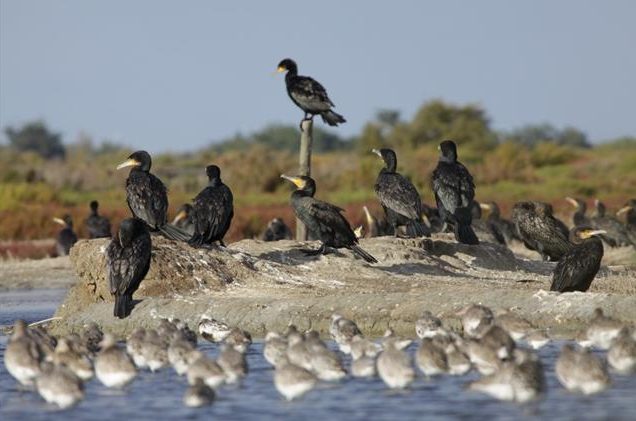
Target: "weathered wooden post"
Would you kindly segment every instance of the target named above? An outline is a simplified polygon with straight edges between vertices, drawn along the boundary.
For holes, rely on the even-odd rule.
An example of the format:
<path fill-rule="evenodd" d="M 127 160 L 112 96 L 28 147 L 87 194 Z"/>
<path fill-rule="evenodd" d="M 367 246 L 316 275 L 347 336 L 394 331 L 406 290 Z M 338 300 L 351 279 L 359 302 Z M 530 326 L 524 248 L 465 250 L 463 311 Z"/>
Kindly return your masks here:
<path fill-rule="evenodd" d="M 300 141 L 299 164 L 299 175 L 310 176 L 311 174 L 311 156 L 313 133 L 313 120 L 304 119 L 301 123 L 301 136 Z M 308 238 L 308 234 L 305 226 L 297 217 L 296 222 L 296 241 L 306 241 Z"/>

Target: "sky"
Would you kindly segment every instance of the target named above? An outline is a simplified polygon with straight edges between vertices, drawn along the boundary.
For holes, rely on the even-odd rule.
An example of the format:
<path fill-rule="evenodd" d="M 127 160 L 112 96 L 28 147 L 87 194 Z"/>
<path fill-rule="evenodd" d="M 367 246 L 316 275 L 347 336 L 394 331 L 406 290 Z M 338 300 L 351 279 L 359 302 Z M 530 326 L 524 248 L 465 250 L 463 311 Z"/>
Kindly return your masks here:
<path fill-rule="evenodd" d="M 109 140 L 152 152 L 193 150 L 238 133 L 248 134 L 272 123 L 297 124 L 303 115 L 286 96 L 283 75 L 273 73 L 279 61 L 287 56 L 297 60 L 300 74 L 312 76 L 323 84 L 347 123 L 335 129 L 341 136 L 355 135 L 380 109 L 396 109 L 409 119 L 426 100 L 440 98 L 456 104 L 477 103 L 486 109 L 496 130 L 511 130 L 527 124 L 548 122 L 558 127 L 573 126 L 585 131 L 594 142 L 626 135 L 636 135 L 636 24 L 636 0 L 544 0 L 430 1 L 271 1 L 58 0 L 0 0 L 0 129 L 41 118 L 68 143 L 85 132 L 97 141 Z"/>

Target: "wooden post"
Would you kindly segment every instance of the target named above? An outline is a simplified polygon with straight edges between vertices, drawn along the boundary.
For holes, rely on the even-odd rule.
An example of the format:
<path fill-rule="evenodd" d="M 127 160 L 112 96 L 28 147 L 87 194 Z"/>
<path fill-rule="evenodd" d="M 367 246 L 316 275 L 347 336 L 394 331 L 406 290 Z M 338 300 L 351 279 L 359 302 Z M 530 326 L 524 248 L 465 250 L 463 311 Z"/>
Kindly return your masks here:
<path fill-rule="evenodd" d="M 299 175 L 310 176 L 311 174 L 311 156 L 313 133 L 313 120 L 303 120 L 301 123 L 301 130 L 299 161 Z M 308 238 L 308 234 L 305 226 L 298 218 L 296 221 L 296 241 L 306 241 Z"/>

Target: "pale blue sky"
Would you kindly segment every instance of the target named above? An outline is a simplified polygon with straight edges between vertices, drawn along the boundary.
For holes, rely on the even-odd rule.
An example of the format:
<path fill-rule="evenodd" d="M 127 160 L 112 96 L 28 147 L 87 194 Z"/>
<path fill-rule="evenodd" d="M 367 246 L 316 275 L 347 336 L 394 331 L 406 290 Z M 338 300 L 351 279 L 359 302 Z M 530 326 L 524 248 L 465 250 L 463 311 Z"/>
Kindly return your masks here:
<path fill-rule="evenodd" d="M 109 139 L 149 151 L 190 150 L 236 133 L 249 133 L 273 122 L 297 124 L 302 114 L 286 97 L 283 77 L 271 75 L 280 59 L 290 56 L 299 63 L 300 73 L 313 76 L 323 84 L 348 123 L 336 129 L 341 135 L 353 135 L 381 108 L 396 108 L 409 118 L 424 101 L 437 97 L 457 103 L 476 102 L 486 108 L 496 129 L 508 130 L 529 123 L 549 122 L 559 127 L 571 125 L 586 131 L 593 141 L 636 133 L 636 24 L 636 1 L 533 0 L 523 1 L 268 1 L 178 1 L 0 0 L 0 128 L 41 118 L 72 142 L 82 130 L 98 140 Z"/>

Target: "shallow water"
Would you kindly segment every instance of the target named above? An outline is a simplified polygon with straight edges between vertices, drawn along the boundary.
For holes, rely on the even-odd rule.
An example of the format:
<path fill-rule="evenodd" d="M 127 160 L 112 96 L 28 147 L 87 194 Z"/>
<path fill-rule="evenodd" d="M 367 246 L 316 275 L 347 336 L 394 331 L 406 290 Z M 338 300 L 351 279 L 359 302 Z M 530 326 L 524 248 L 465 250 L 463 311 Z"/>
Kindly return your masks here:
<path fill-rule="evenodd" d="M 522 406 L 496 401 L 484 395 L 463 390 L 465 383 L 478 377 L 474 373 L 461 377 L 443 377 L 432 381 L 420 376 L 409 391 L 395 392 L 388 391 L 380 379 L 366 380 L 350 379 L 334 384 L 322 384 L 299 400 L 291 403 L 284 401 L 273 386 L 273 372 L 262 356 L 262 342 L 253 344 L 247 356 L 250 372 L 241 386 L 223 387 L 217 393 L 217 399 L 211 407 L 191 409 L 184 406 L 181 400 L 187 385 L 186 378 L 177 376 L 171 368 L 157 373 L 143 372 L 123 391 L 110 391 L 95 380 L 86 384 L 86 397 L 78 406 L 66 411 L 59 411 L 44 402 L 36 393 L 22 390 L 6 371 L 3 361 L 7 338 L 0 335 L 0 419 L 41 420 L 119 420 L 129 417 L 137 419 L 208 419 L 212 417 L 219 419 L 302 419 L 306 418 L 360 420 L 372 419 L 471 418 L 508 419 L 517 418 L 586 419 L 636 419 L 636 376 L 613 376 L 614 383 L 609 390 L 591 397 L 570 394 L 559 385 L 554 374 L 554 364 L 562 343 L 553 343 L 539 351 L 546 370 L 548 389 L 544 399 L 530 405 Z M 32 290 L 0 294 L 0 323 L 7 324 L 19 317 L 34 321 L 51 316 L 57 303 L 63 298 L 63 292 Z M 202 341 L 200 348 L 212 355 L 216 354 L 216 346 Z"/>

